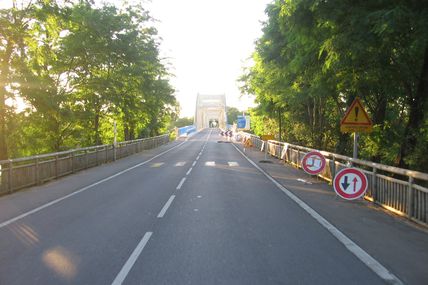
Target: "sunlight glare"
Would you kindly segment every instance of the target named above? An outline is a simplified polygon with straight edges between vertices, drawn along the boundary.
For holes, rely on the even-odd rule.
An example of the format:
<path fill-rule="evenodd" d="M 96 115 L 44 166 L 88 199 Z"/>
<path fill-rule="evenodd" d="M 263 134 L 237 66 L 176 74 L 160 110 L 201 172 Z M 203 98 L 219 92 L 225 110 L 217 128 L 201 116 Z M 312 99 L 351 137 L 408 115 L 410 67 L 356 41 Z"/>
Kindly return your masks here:
<path fill-rule="evenodd" d="M 73 257 L 72 253 L 66 249 L 61 247 L 55 247 L 44 252 L 42 259 L 46 266 L 60 276 L 66 279 L 71 279 L 76 276 L 77 270 L 76 261 L 76 257 Z"/>

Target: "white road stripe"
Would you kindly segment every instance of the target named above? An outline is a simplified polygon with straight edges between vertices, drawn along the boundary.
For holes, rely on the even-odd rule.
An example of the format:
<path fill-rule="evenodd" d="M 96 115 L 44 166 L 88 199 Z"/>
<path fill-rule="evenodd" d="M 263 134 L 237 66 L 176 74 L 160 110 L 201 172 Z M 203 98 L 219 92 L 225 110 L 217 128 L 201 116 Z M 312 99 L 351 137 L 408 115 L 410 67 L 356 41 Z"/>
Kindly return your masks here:
<path fill-rule="evenodd" d="M 283 192 L 303 209 L 325 228 L 348 249 L 352 253 L 361 261 L 381 278 L 386 281 L 390 284 L 403 284 L 401 280 L 389 271 L 381 264 L 350 239 L 314 210 L 299 198 L 287 189 L 273 178 L 249 158 L 234 145 L 233 145 L 238 152 L 242 155 L 257 169 L 272 182 Z"/>
<path fill-rule="evenodd" d="M 187 176 L 190 174 L 193 168 L 192 166 L 187 172 L 186 175 Z"/>
<path fill-rule="evenodd" d="M 196 161 L 195 160 L 192 164 L 192 166 L 195 166 L 196 165 Z"/>
<path fill-rule="evenodd" d="M 85 191 L 121 175 L 143 165 L 148 163 L 157 158 L 171 151 L 176 148 L 180 147 L 182 145 L 187 142 L 183 142 L 178 145 L 171 148 L 149 159 L 143 162 L 126 169 L 115 174 L 98 181 L 73 192 L 67 195 L 47 203 L 34 209 L 17 216 L 4 222 L 0 223 L 0 229 L 12 223 L 22 219 L 28 216 L 38 212 L 48 207 L 58 203 L 66 199 Z"/>
<path fill-rule="evenodd" d="M 158 163 L 154 163 L 149 167 L 153 168 L 157 168 L 161 167 L 164 163 L 165 162 L 160 162 Z"/>
<path fill-rule="evenodd" d="M 196 161 L 199 160 L 200 156 L 197 156 Z"/>
<path fill-rule="evenodd" d="M 210 166 L 214 167 L 216 165 L 215 162 L 216 161 L 206 161 L 205 164 L 206 166 Z"/>
<path fill-rule="evenodd" d="M 240 165 L 236 162 L 228 162 L 228 165 L 231 167 L 237 167 Z"/>
<path fill-rule="evenodd" d="M 146 232 L 145 234 L 124 265 L 112 283 L 112 285 L 118 285 L 122 284 L 125 279 L 135 263 L 142 251 L 147 244 L 150 238 L 153 233 L 151 232 Z"/>
<path fill-rule="evenodd" d="M 181 167 L 185 165 L 187 163 L 184 161 L 180 161 L 182 162 L 178 162 L 174 165 L 177 167 Z"/>
<path fill-rule="evenodd" d="M 181 188 L 184 183 L 186 179 L 185 177 L 183 178 L 182 179 L 176 188 L 176 190 L 182 189 Z"/>
<path fill-rule="evenodd" d="M 162 209 L 158 215 L 157 218 L 163 218 L 163 217 L 168 209 L 175 198 L 175 195 L 171 195 L 171 196 Z"/>

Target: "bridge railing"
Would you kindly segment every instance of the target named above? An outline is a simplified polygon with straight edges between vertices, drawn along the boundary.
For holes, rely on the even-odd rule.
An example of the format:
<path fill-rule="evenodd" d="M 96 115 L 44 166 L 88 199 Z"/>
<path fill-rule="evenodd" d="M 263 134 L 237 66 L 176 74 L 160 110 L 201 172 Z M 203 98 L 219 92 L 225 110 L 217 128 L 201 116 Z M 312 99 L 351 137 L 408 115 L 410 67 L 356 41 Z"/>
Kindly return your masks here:
<path fill-rule="evenodd" d="M 23 188 L 41 184 L 47 181 L 61 177 L 75 172 L 81 170 L 89 168 L 137 153 L 147 149 L 151 149 L 169 142 L 169 134 L 154 137 L 121 142 L 117 143 L 116 146 L 112 145 L 102 145 L 71 150 L 28 157 L 0 161 L 0 194 L 10 193 Z"/>
<path fill-rule="evenodd" d="M 387 209 L 424 225 L 428 225 L 428 190 L 425 186 L 428 182 L 428 174 L 390 166 L 353 158 L 325 151 L 319 151 L 325 156 L 328 166 L 318 176 L 330 182 L 334 179 L 336 173 L 346 167 L 357 167 L 365 173 L 368 179 L 368 189 L 366 193 L 365 198 Z M 277 141 L 271 140 L 267 142 L 267 152 L 272 156 L 280 159 L 296 167 L 301 168 L 301 161 L 306 153 L 314 150 L 314 149 Z M 264 147 L 264 143 L 259 137 L 246 133 L 242 133 L 245 137 L 251 139 L 253 146 L 261 151 Z"/>

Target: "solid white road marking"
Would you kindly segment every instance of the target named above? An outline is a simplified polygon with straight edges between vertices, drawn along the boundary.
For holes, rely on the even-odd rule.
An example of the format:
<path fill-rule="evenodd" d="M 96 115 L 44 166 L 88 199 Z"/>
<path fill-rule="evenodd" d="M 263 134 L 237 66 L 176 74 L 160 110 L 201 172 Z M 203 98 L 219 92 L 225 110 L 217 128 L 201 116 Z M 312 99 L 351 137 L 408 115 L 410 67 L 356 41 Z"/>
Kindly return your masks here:
<path fill-rule="evenodd" d="M 231 167 L 237 167 L 240 165 L 236 162 L 228 162 L 228 165 Z"/>
<path fill-rule="evenodd" d="M 181 188 L 184 183 L 186 179 L 185 177 L 183 178 L 182 179 L 176 188 L 176 190 L 182 189 Z"/>
<path fill-rule="evenodd" d="M 164 206 L 161 210 L 157 217 L 158 218 L 163 218 L 163 217 L 168 209 L 175 198 L 175 195 L 171 195 L 171 196 L 168 200 Z"/>
<path fill-rule="evenodd" d="M 181 146 L 187 142 L 183 142 L 178 145 L 171 148 L 149 159 L 143 162 L 121 171 L 117 173 L 107 177 L 94 183 L 84 187 L 69 194 L 60 198 L 54 200 L 45 204 L 34 209 L 17 216 L 4 222 L 0 223 L 0 229 L 10 224 L 42 210 L 48 207 L 58 203 L 66 199 L 85 191 L 121 175 L 130 171 L 136 168 L 146 164 L 159 157 Z"/>
<path fill-rule="evenodd" d="M 122 284 L 125 279 L 141 253 L 144 248 L 147 244 L 150 238 L 153 233 L 151 232 L 146 232 L 145 234 L 124 265 L 112 283 L 112 285 L 118 285 Z"/>
<path fill-rule="evenodd" d="M 238 152 L 243 156 L 257 169 L 291 199 L 295 202 L 325 228 L 338 240 L 352 253 L 381 278 L 391 284 L 403 284 L 401 280 L 389 271 L 381 264 L 350 239 L 314 210 L 299 198 L 287 189 L 273 178 L 266 172 L 255 163 L 240 150 L 234 145 L 233 145 Z"/>
<path fill-rule="evenodd" d="M 187 163 L 184 161 L 180 161 L 182 162 L 178 162 L 174 165 L 177 167 L 181 167 L 185 165 Z"/>
<path fill-rule="evenodd" d="M 193 168 L 192 166 L 187 172 L 186 175 L 187 176 L 190 174 Z"/>

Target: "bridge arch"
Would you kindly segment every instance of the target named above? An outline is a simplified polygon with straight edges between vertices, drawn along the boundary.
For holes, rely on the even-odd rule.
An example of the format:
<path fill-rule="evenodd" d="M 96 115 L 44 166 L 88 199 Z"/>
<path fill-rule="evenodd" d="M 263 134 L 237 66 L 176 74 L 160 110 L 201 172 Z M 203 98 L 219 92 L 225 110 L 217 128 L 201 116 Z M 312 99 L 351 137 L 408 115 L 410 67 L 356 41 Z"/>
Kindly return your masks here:
<path fill-rule="evenodd" d="M 204 128 L 217 127 L 224 129 L 226 128 L 227 121 L 226 108 L 226 100 L 225 95 L 206 95 L 198 94 L 196 102 L 195 119 L 194 118 L 196 128 L 199 130 Z"/>

